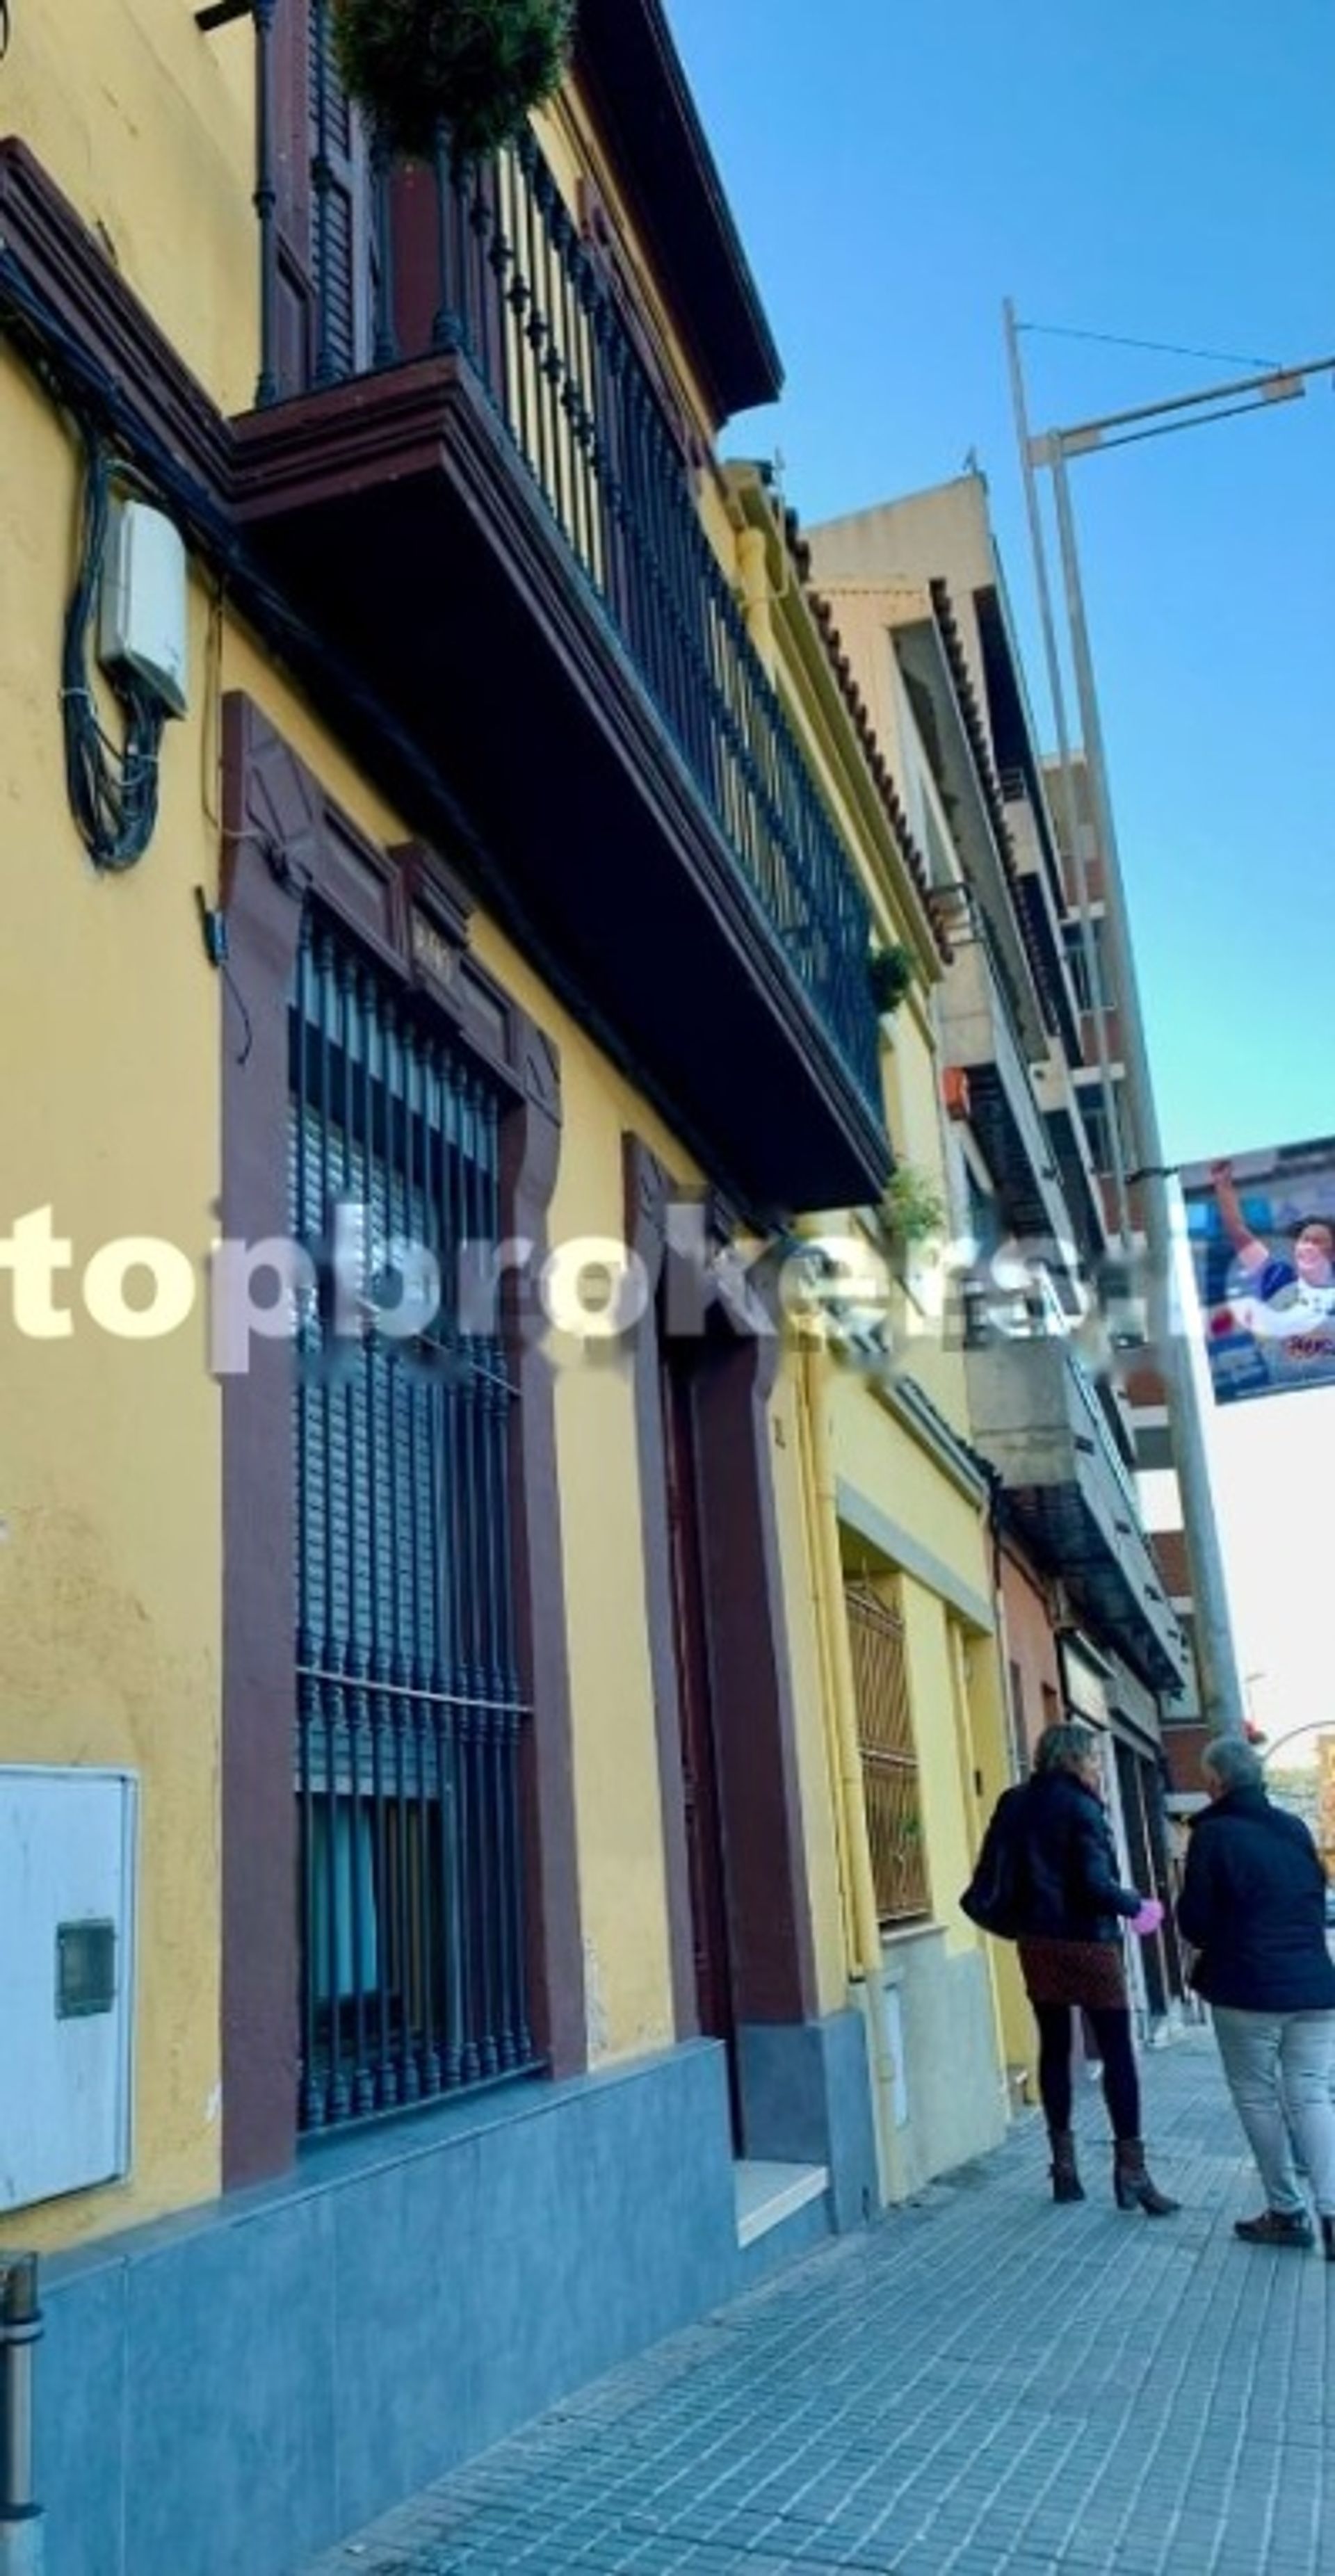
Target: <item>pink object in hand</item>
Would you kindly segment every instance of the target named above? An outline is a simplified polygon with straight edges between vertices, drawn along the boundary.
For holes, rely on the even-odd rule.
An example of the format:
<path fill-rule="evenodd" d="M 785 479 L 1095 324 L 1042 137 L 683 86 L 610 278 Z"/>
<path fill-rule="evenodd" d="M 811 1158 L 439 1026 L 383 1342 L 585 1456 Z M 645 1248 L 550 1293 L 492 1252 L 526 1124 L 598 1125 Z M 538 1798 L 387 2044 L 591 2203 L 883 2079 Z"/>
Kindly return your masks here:
<path fill-rule="evenodd" d="M 1130 1919 L 1130 1929 L 1142 1938 L 1156 1931 L 1164 1920 L 1164 1908 L 1160 1900 L 1153 1896 L 1144 1900 L 1137 1914 Z"/>

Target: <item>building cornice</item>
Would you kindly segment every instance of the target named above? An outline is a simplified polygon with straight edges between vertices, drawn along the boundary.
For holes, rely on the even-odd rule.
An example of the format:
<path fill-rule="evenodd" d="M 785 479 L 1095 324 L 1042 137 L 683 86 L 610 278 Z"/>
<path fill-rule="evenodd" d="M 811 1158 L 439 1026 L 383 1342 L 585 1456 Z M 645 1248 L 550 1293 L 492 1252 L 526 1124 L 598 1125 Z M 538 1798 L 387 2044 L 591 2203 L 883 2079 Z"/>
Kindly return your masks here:
<path fill-rule="evenodd" d="M 719 425 L 736 411 L 776 401 L 784 381 L 781 361 L 670 31 L 661 0 L 580 0 L 574 75 L 588 102 L 655 271 L 661 278 Z"/>

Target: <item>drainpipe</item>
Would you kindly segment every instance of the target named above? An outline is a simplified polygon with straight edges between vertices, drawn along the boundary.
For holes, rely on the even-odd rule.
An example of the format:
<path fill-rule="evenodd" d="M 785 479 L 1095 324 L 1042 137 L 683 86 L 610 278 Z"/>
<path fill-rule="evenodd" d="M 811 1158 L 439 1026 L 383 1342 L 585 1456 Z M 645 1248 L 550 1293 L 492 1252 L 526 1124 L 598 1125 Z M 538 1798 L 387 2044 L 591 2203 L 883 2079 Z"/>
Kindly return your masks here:
<path fill-rule="evenodd" d="M 878 2178 L 883 2201 L 903 2196 L 908 2186 L 895 2122 L 894 2099 L 897 2070 L 890 2038 L 882 1943 L 868 1837 L 851 1652 L 844 1609 L 843 1572 L 839 1549 L 836 1487 L 825 1405 L 823 1353 L 807 1348 L 799 1360 L 819 1582 L 822 1589 L 831 1686 L 829 1709 L 833 1738 L 832 1766 L 835 1772 L 849 1878 L 856 1978 L 864 1984 L 873 2064 L 873 2110 L 878 2160 Z"/>
<path fill-rule="evenodd" d="M 41 2576 L 44 2565 L 44 2516 L 34 2497 L 33 2394 L 35 2347 L 44 2330 L 38 2299 L 37 2255 L 0 2253 L 0 2576 Z"/>
<path fill-rule="evenodd" d="M 963 1812 L 968 1821 L 967 1846 L 971 1868 L 976 1860 L 983 1831 L 970 1712 L 966 1643 L 957 1620 L 948 1621 L 953 1721 Z M 998 1976 L 997 1943 L 984 1943 L 1003 2109 L 1008 2122 L 1011 2114 L 1009 2060 Z M 994 1587 L 994 1604 L 998 1627 L 993 1642 L 999 1663 L 998 1682 L 1003 1708 L 1006 1703 L 1005 1645 L 999 1589 Z"/>
<path fill-rule="evenodd" d="M 829 1617 L 824 1585 L 823 1555 L 818 1527 L 807 1391 L 803 1365 L 799 1364 L 794 1411 L 798 1449 L 798 1483 L 818 1668 L 822 1730 L 833 1825 L 845 1977 L 851 1980 L 858 1974 L 859 1949 L 852 1894 L 852 1868 L 837 1734 L 833 1715 L 835 1690 Z"/>

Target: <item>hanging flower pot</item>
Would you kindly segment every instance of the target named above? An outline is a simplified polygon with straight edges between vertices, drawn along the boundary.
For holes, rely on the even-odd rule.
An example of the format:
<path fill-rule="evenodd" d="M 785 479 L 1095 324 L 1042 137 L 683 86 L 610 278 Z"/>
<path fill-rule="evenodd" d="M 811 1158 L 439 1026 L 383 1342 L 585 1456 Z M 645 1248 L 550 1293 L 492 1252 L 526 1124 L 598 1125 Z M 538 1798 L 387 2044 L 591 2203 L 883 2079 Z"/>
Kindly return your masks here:
<path fill-rule="evenodd" d="M 913 961 L 908 950 L 903 945 L 893 945 L 873 951 L 868 961 L 868 977 L 875 1009 L 880 1016 L 892 1015 L 904 1000 L 912 985 L 914 977 Z"/>
<path fill-rule="evenodd" d="M 573 38 L 577 0 L 332 0 L 332 22 L 338 70 L 348 94 L 366 111 L 391 149 L 429 159 L 443 121 L 455 158 L 466 160 L 490 154 L 521 131 L 530 111 L 554 95 L 566 70 Z"/>

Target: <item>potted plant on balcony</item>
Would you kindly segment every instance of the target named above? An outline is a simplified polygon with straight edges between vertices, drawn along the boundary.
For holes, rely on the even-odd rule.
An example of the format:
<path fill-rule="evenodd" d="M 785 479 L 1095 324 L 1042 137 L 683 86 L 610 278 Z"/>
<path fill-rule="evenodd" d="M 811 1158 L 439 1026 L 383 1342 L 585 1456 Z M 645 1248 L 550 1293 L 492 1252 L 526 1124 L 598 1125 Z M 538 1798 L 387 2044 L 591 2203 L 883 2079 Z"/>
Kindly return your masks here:
<path fill-rule="evenodd" d="M 907 948 L 898 943 L 873 950 L 868 962 L 868 975 L 874 1006 L 878 1015 L 884 1017 L 894 1013 L 908 994 L 914 979 L 913 960 Z"/>
<path fill-rule="evenodd" d="M 946 1202 L 933 1177 L 909 1162 L 898 1161 L 890 1175 L 877 1210 L 882 1235 L 895 1260 L 895 1266 L 901 1276 L 915 1248 L 945 1234 L 949 1217 Z"/>
<path fill-rule="evenodd" d="M 332 24 L 337 67 L 348 94 L 366 111 L 389 148 L 418 158 L 430 158 L 443 123 L 456 159 L 469 161 L 493 152 L 521 130 L 530 111 L 554 95 L 566 70 L 573 38 L 577 0 L 332 0 Z"/>

